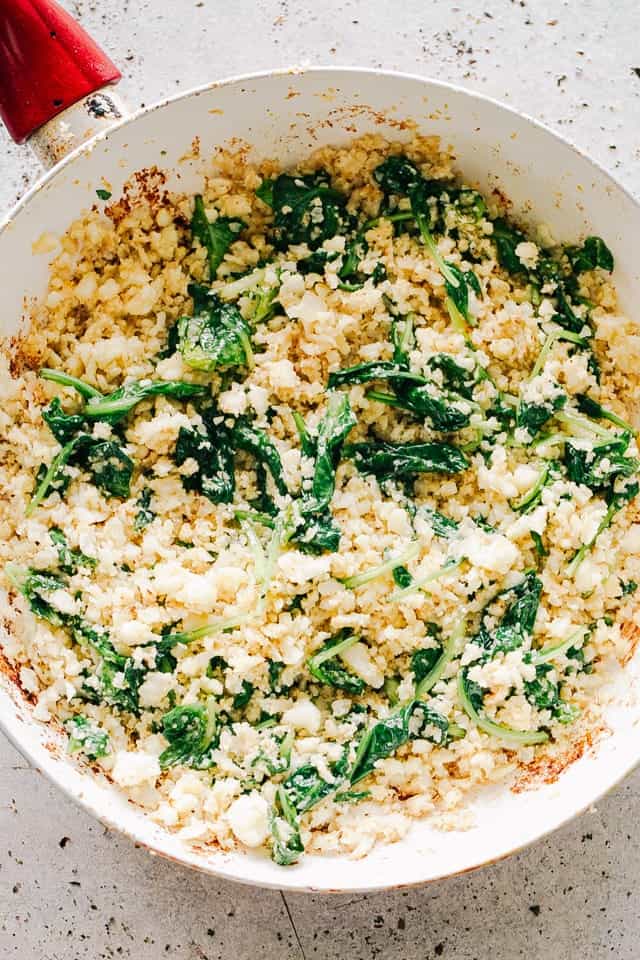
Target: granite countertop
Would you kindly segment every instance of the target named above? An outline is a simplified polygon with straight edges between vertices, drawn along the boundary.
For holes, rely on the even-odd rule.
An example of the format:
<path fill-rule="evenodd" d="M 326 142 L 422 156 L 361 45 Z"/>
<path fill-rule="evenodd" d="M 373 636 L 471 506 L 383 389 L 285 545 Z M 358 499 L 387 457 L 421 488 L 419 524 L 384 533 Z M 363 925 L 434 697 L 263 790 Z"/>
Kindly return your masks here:
<path fill-rule="evenodd" d="M 325 897 L 257 890 L 211 879 L 155 858 L 92 821 L 34 771 L 0 735 L 0 958 L 27 960 L 101 960 L 107 958 L 194 960 L 276 960 L 374 960 L 429 960 L 441 957 L 456 960 L 548 960 L 638 959 L 640 930 L 639 856 L 640 832 L 640 772 L 628 780 L 587 814 L 522 854 L 479 872 L 409 892 Z M 601 0 L 404 0 L 396 5 L 385 0 L 328 0 L 315 4 L 285 0 L 66 0 L 65 4 L 124 69 L 123 92 L 132 105 L 144 104 L 212 79 L 276 66 L 314 64 L 374 66 L 425 74 L 489 94 L 546 122 L 584 148 L 634 192 L 640 193 L 640 6 L 632 0 L 611 4 Z M 6 210 L 36 177 L 39 169 L 27 150 L 15 146 L 0 131 L 0 207 Z"/>

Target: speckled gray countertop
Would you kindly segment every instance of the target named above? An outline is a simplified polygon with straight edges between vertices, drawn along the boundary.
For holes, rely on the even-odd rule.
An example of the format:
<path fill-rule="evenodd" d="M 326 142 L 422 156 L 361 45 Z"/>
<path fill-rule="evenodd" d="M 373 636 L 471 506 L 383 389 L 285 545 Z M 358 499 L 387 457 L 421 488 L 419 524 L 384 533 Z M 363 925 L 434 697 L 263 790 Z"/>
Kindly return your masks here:
<path fill-rule="evenodd" d="M 261 891 L 213 880 L 154 858 L 92 821 L 32 770 L 0 736 L 0 960 L 98 960 L 121 957 L 136 960 L 250 960 L 311 960 L 429 960 L 441 957 L 453 960 L 575 960 L 637 960 L 640 955 L 640 772 L 630 778 L 594 810 L 519 856 L 474 874 L 405 893 L 322 897 Z M 563 0 L 446 0 L 321 0 L 317 3 L 269 0 L 69 0 L 65 3 L 123 67 L 123 91 L 132 105 L 144 104 L 218 77 L 290 64 L 355 64 L 416 72 L 459 83 L 502 100 L 546 122 L 583 147 L 634 191 L 640 194 L 640 6 L 636 0 Z M 37 167 L 25 149 L 16 147 L 0 132 L 0 207 L 7 209 L 37 176 Z"/>

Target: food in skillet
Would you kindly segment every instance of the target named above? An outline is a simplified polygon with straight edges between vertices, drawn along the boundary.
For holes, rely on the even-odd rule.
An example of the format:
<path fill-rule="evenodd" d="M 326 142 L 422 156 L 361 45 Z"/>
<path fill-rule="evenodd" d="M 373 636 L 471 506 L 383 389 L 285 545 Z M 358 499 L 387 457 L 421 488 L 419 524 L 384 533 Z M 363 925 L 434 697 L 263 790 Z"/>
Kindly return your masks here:
<path fill-rule="evenodd" d="M 35 703 L 36 717 L 63 725 L 69 748 L 185 841 L 223 846 L 265 847 L 281 865 L 294 864 L 306 851 L 365 854 L 375 842 L 399 839 L 414 819 L 429 815 L 441 826 L 464 824 L 472 788 L 507 779 L 542 756 L 560 760 L 597 725 L 600 693 L 609 663 L 629 648 L 639 571 L 640 525 L 633 522 L 640 466 L 631 409 L 638 395 L 640 352 L 632 323 L 617 313 L 611 252 L 597 236 L 561 248 L 542 229 L 530 236 L 511 223 L 499 203 L 454 179 L 450 157 L 429 137 L 402 146 L 369 136 L 344 148 L 322 149 L 294 172 L 221 156 L 201 195 L 149 204 L 104 200 L 60 238 L 47 295 L 2 385 L 1 552 L 12 636 L 3 649 Z"/>

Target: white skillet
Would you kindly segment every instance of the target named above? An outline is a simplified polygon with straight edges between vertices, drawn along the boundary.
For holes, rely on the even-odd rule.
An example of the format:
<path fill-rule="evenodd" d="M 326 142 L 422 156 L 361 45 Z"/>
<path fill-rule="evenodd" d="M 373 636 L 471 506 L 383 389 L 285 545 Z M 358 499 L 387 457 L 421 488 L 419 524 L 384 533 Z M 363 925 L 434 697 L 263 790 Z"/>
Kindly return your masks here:
<path fill-rule="evenodd" d="M 17 0 L 0 11 L 0 111 L 17 139 L 28 137 L 46 166 L 59 161 L 9 214 L 0 231 L 1 336 L 11 338 L 26 324 L 29 304 L 45 292 L 50 255 L 32 253 L 32 244 L 43 232 L 62 233 L 74 218 L 96 201 L 95 191 L 106 183 L 116 198 L 134 171 L 157 166 L 167 175 L 167 187 L 189 192 L 198 190 L 215 148 L 246 141 L 254 157 L 276 157 L 285 165 L 295 163 L 321 144 L 341 144 L 370 131 L 404 141 L 412 134 L 408 122 L 422 133 L 440 135 L 453 149 L 464 178 L 484 191 L 498 189 L 512 201 L 515 214 L 547 223 L 558 240 L 572 240 L 592 232 L 605 238 L 616 258 L 615 280 L 624 306 L 632 314 L 640 298 L 640 261 L 636 254 L 640 225 L 638 202 L 597 165 L 545 127 L 496 102 L 434 80 L 370 70 L 324 68 L 247 76 L 210 84 L 119 119 L 126 112 L 111 87 L 93 92 L 120 77 L 117 70 L 66 15 L 49 0 Z M 610 732 L 553 780 L 518 794 L 505 787 L 482 790 L 472 807 L 476 825 L 464 832 L 440 832 L 419 821 L 404 842 L 378 847 L 362 860 L 306 857 L 296 867 L 280 868 L 262 854 L 189 849 L 149 820 L 110 785 L 81 770 L 66 755 L 62 738 L 50 727 L 37 721 L 8 670 L 0 671 L 0 726 L 30 762 L 97 818 L 156 853 L 224 878 L 294 890 L 336 891 L 373 890 L 422 883 L 460 873 L 504 857 L 548 833 L 591 805 L 640 761 L 640 706 L 633 691 L 639 671 L 636 657 L 613 680 L 613 698 L 605 713 Z M 196 137 L 200 156 L 193 156 Z"/>

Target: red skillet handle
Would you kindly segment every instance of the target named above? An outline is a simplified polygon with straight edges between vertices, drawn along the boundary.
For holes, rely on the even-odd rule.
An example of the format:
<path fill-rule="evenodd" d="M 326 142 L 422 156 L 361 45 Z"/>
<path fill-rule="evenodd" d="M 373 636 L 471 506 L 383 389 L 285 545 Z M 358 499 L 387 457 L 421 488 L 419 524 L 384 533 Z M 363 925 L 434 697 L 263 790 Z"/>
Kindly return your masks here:
<path fill-rule="evenodd" d="M 27 139 L 33 132 L 66 108 L 97 90 L 120 79 L 121 73 L 79 25 L 53 0 L 0 0 L 0 115 L 13 139 L 19 143 Z"/>

